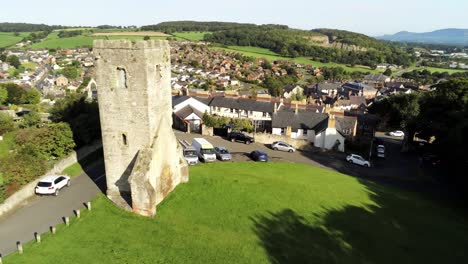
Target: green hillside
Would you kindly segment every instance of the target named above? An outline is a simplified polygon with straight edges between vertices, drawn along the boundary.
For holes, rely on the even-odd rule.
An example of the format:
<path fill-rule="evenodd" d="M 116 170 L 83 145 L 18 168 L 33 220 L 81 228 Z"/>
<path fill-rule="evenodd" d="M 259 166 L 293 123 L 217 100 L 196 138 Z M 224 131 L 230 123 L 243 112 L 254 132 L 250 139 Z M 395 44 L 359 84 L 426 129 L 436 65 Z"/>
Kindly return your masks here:
<path fill-rule="evenodd" d="M 243 263 L 438 263 L 466 263 L 468 258 L 465 252 L 468 241 L 467 221 L 463 216 L 446 206 L 440 205 L 411 193 L 380 186 L 332 171 L 310 166 L 288 163 L 273 163 L 263 164 L 248 162 L 244 163 L 217 163 L 190 167 L 190 181 L 177 187 L 158 207 L 156 218 L 140 217 L 116 208 L 103 194 L 93 202 L 93 211 L 84 213 L 80 219 L 72 219 L 70 227 L 61 226 L 55 236 L 43 236 L 42 243 L 26 245 L 23 255 L 14 254 L 3 259 L 5 263 L 33 263 L 37 264 L 62 263 Z"/>

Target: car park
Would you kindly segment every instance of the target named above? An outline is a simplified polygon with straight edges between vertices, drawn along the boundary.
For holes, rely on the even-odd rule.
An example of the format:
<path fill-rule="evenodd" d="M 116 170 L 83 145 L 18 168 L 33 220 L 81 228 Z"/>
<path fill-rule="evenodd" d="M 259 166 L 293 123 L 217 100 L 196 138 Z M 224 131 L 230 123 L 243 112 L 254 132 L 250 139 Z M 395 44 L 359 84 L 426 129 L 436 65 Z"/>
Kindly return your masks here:
<path fill-rule="evenodd" d="M 268 157 L 266 152 L 259 150 L 253 150 L 249 155 L 252 160 L 257 161 L 266 162 L 268 161 Z"/>
<path fill-rule="evenodd" d="M 231 153 L 224 147 L 222 146 L 218 146 L 214 148 L 216 155 L 217 159 L 221 160 L 222 161 L 228 161 L 232 159 Z"/>
<path fill-rule="evenodd" d="M 60 190 L 64 188 L 65 187 L 70 186 L 71 180 L 70 182 L 70 177 L 65 175 L 48 175 L 50 176 L 46 176 L 39 180 L 35 189 L 35 193 L 39 195 L 53 195 L 58 196 Z"/>
<path fill-rule="evenodd" d="M 347 156 L 346 159 L 349 163 L 360 165 L 366 167 L 370 167 L 370 162 L 366 160 L 361 156 L 356 154 L 351 154 Z"/>
<path fill-rule="evenodd" d="M 229 140 L 232 142 L 242 142 L 246 144 L 249 144 L 255 142 L 254 138 L 251 137 L 241 132 L 230 132 L 228 136 L 228 140 Z"/>
<path fill-rule="evenodd" d="M 280 141 L 274 141 L 271 146 L 273 150 L 278 150 L 290 152 L 290 153 L 295 152 L 295 148 L 290 145 L 287 143 Z"/>
<path fill-rule="evenodd" d="M 404 132 L 399 130 L 395 130 L 397 131 L 392 131 L 388 133 L 390 136 L 397 137 L 402 137 L 404 136 Z"/>

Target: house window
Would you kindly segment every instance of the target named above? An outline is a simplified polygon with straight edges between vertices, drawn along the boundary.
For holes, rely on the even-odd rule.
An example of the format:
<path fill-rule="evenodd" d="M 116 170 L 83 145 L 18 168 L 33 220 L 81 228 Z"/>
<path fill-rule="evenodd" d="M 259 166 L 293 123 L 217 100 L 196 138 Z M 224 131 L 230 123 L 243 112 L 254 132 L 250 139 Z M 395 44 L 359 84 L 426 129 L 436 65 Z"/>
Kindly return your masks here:
<path fill-rule="evenodd" d="M 303 134 L 305 137 L 308 133 L 308 130 L 307 129 L 303 129 Z"/>
<path fill-rule="evenodd" d="M 281 135 L 284 135 L 285 133 L 285 128 L 281 128 Z"/>
<path fill-rule="evenodd" d="M 234 113 L 234 109 L 232 107 L 230 110 L 231 113 Z"/>
<path fill-rule="evenodd" d="M 263 112 L 263 117 L 267 117 L 267 113 L 265 112 Z"/>

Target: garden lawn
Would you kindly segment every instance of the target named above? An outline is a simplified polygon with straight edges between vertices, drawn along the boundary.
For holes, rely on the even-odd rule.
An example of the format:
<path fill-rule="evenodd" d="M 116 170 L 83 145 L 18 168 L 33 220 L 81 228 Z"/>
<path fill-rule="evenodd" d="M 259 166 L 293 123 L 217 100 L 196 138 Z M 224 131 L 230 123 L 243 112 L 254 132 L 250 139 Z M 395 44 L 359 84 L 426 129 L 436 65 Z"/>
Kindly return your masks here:
<path fill-rule="evenodd" d="M 4 258 L 4 264 L 17 263 L 233 263 L 466 263 L 468 259 L 465 252 L 468 241 L 467 220 L 456 211 L 413 194 L 372 184 L 332 171 L 300 164 L 286 163 L 218 163 L 190 167 L 190 181 L 177 187 L 158 207 L 156 218 L 146 218 L 122 211 L 101 195 L 93 201 L 93 212 L 84 212 L 80 219 L 72 218 L 70 227 L 60 226 L 56 236 L 44 235 L 41 244 L 27 244 L 23 255 L 13 254 Z"/>
<path fill-rule="evenodd" d="M 237 46 L 228 46 L 227 48 L 221 47 L 211 47 L 214 49 L 220 49 L 231 52 L 237 52 L 242 54 L 246 56 L 257 58 L 263 58 L 267 59 L 271 61 L 278 60 L 288 60 L 293 61 L 300 64 L 308 65 L 312 65 L 316 67 L 341 67 L 348 71 L 352 72 L 357 71 L 362 72 L 379 73 L 383 70 L 373 70 L 366 66 L 355 66 L 353 67 L 343 64 L 331 62 L 327 63 L 323 63 L 318 61 L 311 60 L 310 58 L 304 57 L 299 57 L 293 58 L 287 57 L 283 57 L 276 53 L 267 49 L 257 47 Z"/>

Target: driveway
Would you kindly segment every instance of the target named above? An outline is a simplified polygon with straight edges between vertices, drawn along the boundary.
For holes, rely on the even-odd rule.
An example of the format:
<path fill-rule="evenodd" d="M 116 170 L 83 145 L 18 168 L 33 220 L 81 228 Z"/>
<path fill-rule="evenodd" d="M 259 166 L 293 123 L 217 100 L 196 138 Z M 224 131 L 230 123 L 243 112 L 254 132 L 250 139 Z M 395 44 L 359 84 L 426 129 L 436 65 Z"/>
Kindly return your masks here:
<path fill-rule="evenodd" d="M 101 162 L 91 167 L 88 171 L 71 180 L 71 186 L 62 190 L 58 197 L 50 196 L 36 197 L 32 198 L 28 205 L 0 219 L 0 254 L 4 256 L 16 250 L 16 243 L 19 241 L 24 244 L 34 239 L 34 233 L 42 233 L 49 232 L 49 228 L 63 222 L 62 217 L 74 215 L 73 209 L 83 209 L 84 203 L 93 199 L 101 191 L 98 186 L 105 185 L 104 168 L 103 163 Z"/>

